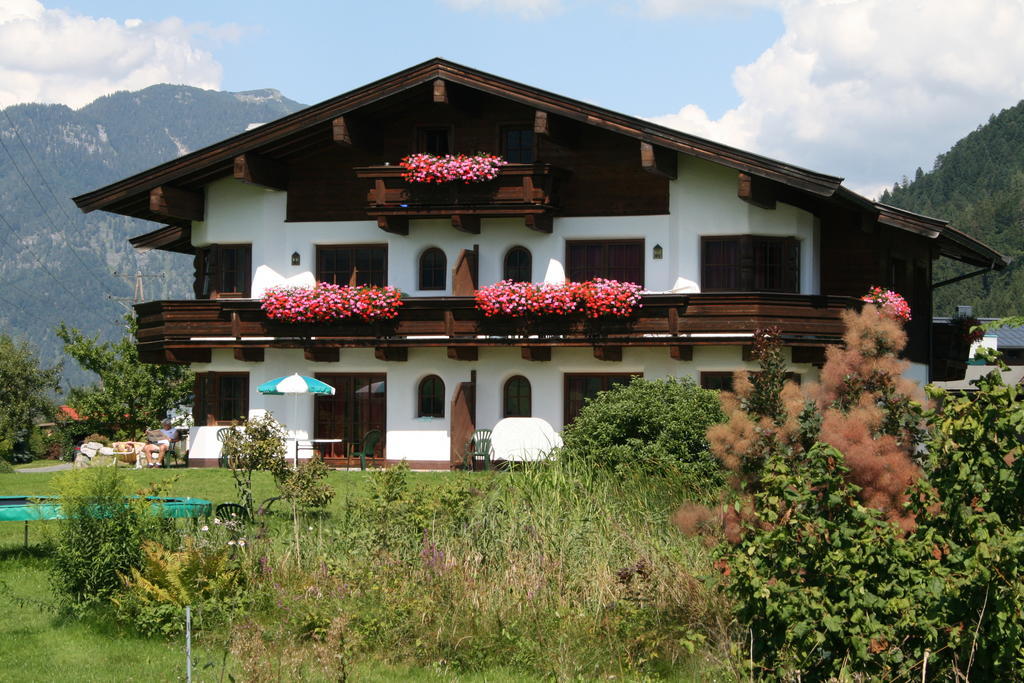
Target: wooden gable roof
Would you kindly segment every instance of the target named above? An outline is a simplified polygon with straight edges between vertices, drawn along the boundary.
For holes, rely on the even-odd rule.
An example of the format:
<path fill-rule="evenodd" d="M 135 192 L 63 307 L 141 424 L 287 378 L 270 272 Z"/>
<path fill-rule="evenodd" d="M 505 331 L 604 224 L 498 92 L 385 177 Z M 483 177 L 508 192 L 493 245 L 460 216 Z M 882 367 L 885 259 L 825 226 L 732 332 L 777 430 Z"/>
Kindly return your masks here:
<path fill-rule="evenodd" d="M 730 168 L 785 192 L 782 200 L 805 206 L 826 203 L 861 212 L 885 225 L 938 239 L 943 254 L 979 265 L 1002 268 L 1008 261 L 985 245 L 939 221 L 873 202 L 841 186 L 843 178 L 819 173 L 556 94 L 444 60 L 435 58 L 338 96 L 75 198 L 76 205 L 86 213 L 98 209 L 135 217 L 185 226 L 202 216 L 202 202 L 197 190 L 216 179 L 233 176 L 246 179 L 260 174 L 263 184 L 274 186 L 274 164 L 320 144 L 351 143 L 348 119 L 423 86 L 434 88 L 434 98 L 447 98 L 446 84 L 453 84 L 522 104 L 537 111 L 537 126 L 562 119 L 603 129 L 639 140 L 642 161 L 657 170 L 658 159 L 667 151 L 679 152 Z"/>

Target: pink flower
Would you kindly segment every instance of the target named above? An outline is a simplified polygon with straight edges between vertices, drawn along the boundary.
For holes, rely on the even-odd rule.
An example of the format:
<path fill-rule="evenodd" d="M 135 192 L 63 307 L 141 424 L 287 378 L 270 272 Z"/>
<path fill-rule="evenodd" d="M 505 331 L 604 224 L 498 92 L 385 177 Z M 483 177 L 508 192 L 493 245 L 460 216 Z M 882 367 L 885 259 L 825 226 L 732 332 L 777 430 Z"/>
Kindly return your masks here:
<path fill-rule="evenodd" d="M 894 318 L 906 321 L 911 321 L 911 309 L 904 297 L 894 291 L 875 286 L 868 291 L 870 292 L 861 298 L 863 301 L 874 304 L 885 313 Z"/>
<path fill-rule="evenodd" d="M 365 321 L 394 319 L 402 304 L 401 291 L 389 286 L 346 286 L 319 282 L 313 287 L 278 287 L 267 289 L 262 300 L 262 308 L 270 319 L 284 322 L 301 323 L 318 323 L 333 322 L 352 317 L 358 317 Z"/>

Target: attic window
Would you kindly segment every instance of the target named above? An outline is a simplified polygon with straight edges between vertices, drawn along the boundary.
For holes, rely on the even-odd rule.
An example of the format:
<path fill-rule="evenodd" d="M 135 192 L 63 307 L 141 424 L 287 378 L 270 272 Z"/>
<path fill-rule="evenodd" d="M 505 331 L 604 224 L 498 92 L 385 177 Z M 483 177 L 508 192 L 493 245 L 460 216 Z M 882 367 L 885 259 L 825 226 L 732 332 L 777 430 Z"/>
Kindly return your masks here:
<path fill-rule="evenodd" d="M 502 129 L 502 150 L 505 160 L 511 163 L 533 163 L 536 158 L 533 128 L 524 126 L 510 126 Z"/>
<path fill-rule="evenodd" d="M 443 156 L 451 153 L 451 129 L 448 127 L 424 127 L 419 129 L 418 140 L 418 149 L 420 152 L 437 156 Z"/>

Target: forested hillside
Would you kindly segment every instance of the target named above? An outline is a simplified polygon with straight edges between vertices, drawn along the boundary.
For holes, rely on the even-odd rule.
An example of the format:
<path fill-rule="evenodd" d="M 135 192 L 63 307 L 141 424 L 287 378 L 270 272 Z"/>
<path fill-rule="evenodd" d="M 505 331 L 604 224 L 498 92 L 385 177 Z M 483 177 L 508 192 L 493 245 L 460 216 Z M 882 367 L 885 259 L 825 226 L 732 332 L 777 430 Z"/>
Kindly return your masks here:
<path fill-rule="evenodd" d="M 122 92 L 101 98 L 76 111 L 62 105 L 16 105 L 0 111 L 0 331 L 29 341 L 37 348 L 44 363 L 51 366 L 64 356 L 53 330 L 60 321 L 107 340 L 122 335 L 121 318 L 132 298 L 136 270 L 142 270 L 146 298 L 185 296 L 191 279 L 191 258 L 159 252 L 135 255 L 126 239 L 160 226 L 98 212 L 84 216 L 69 198 L 246 130 L 249 125 L 271 121 L 304 107 L 271 89 L 238 93 L 208 91 L 186 86 L 156 85 L 137 92 Z M 85 378 L 72 364 L 65 369 L 65 377 L 76 385 L 95 378 Z"/>
<path fill-rule="evenodd" d="M 905 209 L 948 220 L 956 227 L 985 242 L 1014 260 L 1009 268 L 999 273 L 975 277 L 935 290 L 935 315 L 950 315 L 957 304 L 975 305 L 975 314 L 982 316 L 1002 316 L 1024 312 L 1024 232 L 1024 101 L 991 117 L 988 122 L 958 142 L 946 153 L 937 157 L 933 170 L 926 173 L 918 168 L 914 180 L 905 179 L 883 194 L 879 200 Z M 937 263 L 934 279 L 939 281 L 974 269 L 952 264 L 943 259 Z"/>

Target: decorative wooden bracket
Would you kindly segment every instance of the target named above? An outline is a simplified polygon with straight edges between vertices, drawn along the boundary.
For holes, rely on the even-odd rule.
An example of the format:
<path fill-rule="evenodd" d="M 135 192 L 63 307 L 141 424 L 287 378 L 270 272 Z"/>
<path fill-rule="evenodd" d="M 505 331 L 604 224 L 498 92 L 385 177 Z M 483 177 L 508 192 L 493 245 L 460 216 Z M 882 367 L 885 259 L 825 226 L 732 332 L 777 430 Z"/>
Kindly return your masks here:
<path fill-rule="evenodd" d="M 820 347 L 794 346 L 791 349 L 793 363 L 809 363 L 820 367 L 825 361 L 825 349 Z"/>
<path fill-rule="evenodd" d="M 671 345 L 669 348 L 671 358 L 678 361 L 692 361 L 693 357 L 693 345 Z"/>
<path fill-rule="evenodd" d="M 553 217 L 548 214 L 527 214 L 524 218 L 526 227 L 537 232 L 548 234 L 552 233 L 553 229 Z"/>
<path fill-rule="evenodd" d="M 265 358 L 265 349 L 260 347 L 236 347 L 234 350 L 234 356 L 235 360 L 246 362 L 263 362 Z"/>
<path fill-rule="evenodd" d="M 451 224 L 457 230 L 470 234 L 480 234 L 481 216 L 469 214 L 456 214 L 451 216 Z"/>
<path fill-rule="evenodd" d="M 288 179 L 288 171 L 287 166 L 277 161 L 264 156 L 253 153 L 247 153 L 235 157 L 234 162 L 233 174 L 235 179 L 248 183 L 282 191 L 287 189 Z"/>
<path fill-rule="evenodd" d="M 597 360 L 606 361 L 618 362 L 622 360 L 622 346 L 593 346 L 593 355 Z"/>
<path fill-rule="evenodd" d="M 433 82 L 433 102 L 436 104 L 448 104 L 449 102 L 446 82 L 442 79 L 435 79 Z"/>
<path fill-rule="evenodd" d="M 449 359 L 463 361 L 478 361 L 478 347 L 472 346 L 465 346 L 453 347 L 447 347 L 447 355 Z"/>
<path fill-rule="evenodd" d="M 386 232 L 398 235 L 407 236 L 409 233 L 409 218 L 401 216 L 378 216 L 377 221 L 378 227 Z"/>
<path fill-rule="evenodd" d="M 536 136 L 543 137 L 560 146 L 570 148 L 578 147 L 579 141 L 579 131 L 574 123 L 545 111 L 536 109 L 534 123 L 534 132 Z"/>
<path fill-rule="evenodd" d="M 164 350 L 165 360 L 170 363 L 180 364 L 201 363 L 211 363 L 211 348 L 191 348 L 187 349 L 181 348 L 173 348 Z"/>
<path fill-rule="evenodd" d="M 386 361 L 408 361 L 408 349 L 405 347 L 375 347 L 374 351 L 374 355 L 377 360 Z"/>
<path fill-rule="evenodd" d="M 309 347 L 304 349 L 304 357 L 307 361 L 316 362 L 322 362 L 337 363 L 340 359 L 340 349 L 335 347 Z"/>
<path fill-rule="evenodd" d="M 776 201 L 770 190 L 767 186 L 765 179 L 740 172 L 738 175 L 738 186 L 737 195 L 740 199 L 760 208 L 767 209 L 776 209 Z"/>
<path fill-rule="evenodd" d="M 168 185 L 163 185 L 150 190 L 149 207 L 151 211 L 165 217 L 191 221 L 204 221 L 204 192 L 188 190 Z"/>
<path fill-rule="evenodd" d="M 677 162 L 677 152 L 645 142 L 640 142 L 641 165 L 644 170 L 650 173 L 673 180 L 677 178 L 678 167 Z"/>
<path fill-rule="evenodd" d="M 344 116 L 340 116 L 332 120 L 332 139 L 335 144 L 346 146 L 352 146 L 353 142 L 348 123 Z"/>
<path fill-rule="evenodd" d="M 523 360 L 532 361 L 550 361 L 552 355 L 550 346 L 523 346 L 521 349 L 521 355 Z"/>

